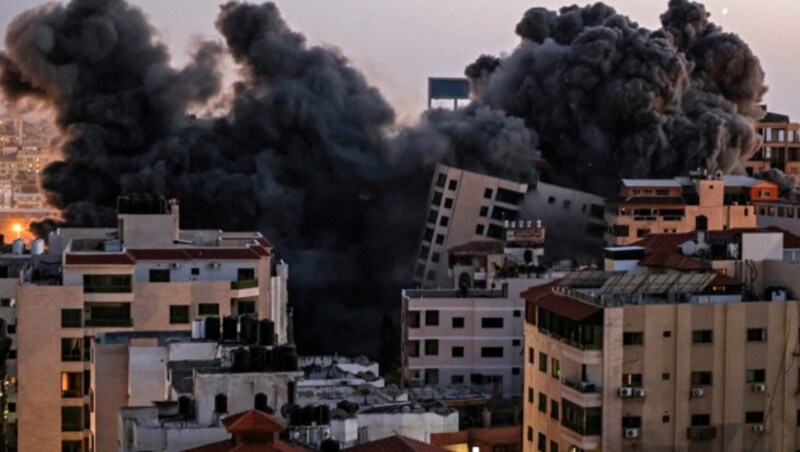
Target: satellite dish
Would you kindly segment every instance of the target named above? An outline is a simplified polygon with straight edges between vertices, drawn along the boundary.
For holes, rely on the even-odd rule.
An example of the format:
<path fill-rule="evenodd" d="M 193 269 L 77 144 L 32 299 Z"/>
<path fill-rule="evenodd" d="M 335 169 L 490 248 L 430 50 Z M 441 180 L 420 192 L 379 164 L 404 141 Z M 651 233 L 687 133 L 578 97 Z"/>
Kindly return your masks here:
<path fill-rule="evenodd" d="M 690 240 L 678 245 L 681 249 L 682 254 L 686 256 L 690 256 L 694 255 L 697 251 L 697 245 L 694 241 Z"/>

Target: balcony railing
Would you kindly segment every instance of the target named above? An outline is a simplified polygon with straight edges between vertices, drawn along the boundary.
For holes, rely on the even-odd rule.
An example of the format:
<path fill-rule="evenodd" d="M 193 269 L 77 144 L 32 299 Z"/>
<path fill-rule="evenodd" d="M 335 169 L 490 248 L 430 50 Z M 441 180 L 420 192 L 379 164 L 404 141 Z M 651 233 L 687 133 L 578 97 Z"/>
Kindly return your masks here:
<path fill-rule="evenodd" d="M 93 285 L 91 286 L 84 286 L 84 293 L 129 293 L 133 291 L 130 285 Z"/>
<path fill-rule="evenodd" d="M 258 287 L 258 279 L 252 279 L 248 280 L 231 281 L 231 290 L 237 290 L 246 289 Z"/>
<path fill-rule="evenodd" d="M 593 383 L 586 381 L 575 381 L 566 379 L 562 379 L 562 384 L 575 390 L 581 393 L 587 394 L 591 394 L 602 393 L 602 387 L 598 386 Z"/>
<path fill-rule="evenodd" d="M 106 319 L 85 319 L 85 327 L 131 327 L 133 323 L 132 318 L 108 318 Z"/>
<path fill-rule="evenodd" d="M 716 438 L 716 433 L 717 429 L 713 426 L 693 426 L 687 428 L 687 438 L 691 440 L 710 440 Z"/>

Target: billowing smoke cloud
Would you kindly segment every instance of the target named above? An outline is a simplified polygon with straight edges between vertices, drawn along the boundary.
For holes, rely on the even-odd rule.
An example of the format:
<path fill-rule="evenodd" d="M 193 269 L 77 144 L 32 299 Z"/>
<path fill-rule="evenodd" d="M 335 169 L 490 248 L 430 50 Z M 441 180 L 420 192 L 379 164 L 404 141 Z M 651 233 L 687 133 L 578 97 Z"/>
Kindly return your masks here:
<path fill-rule="evenodd" d="M 615 190 L 618 176 L 672 176 L 702 164 L 734 173 L 757 144 L 752 125 L 763 89 L 763 72 L 745 43 L 710 23 L 701 5 L 673 0 L 663 18 L 665 29 L 651 33 L 605 5 L 565 8 L 559 13 L 537 8 L 528 11 L 516 30 L 523 42 L 506 58 L 483 56 L 465 70 L 473 83 L 474 103 L 455 112 L 436 110 L 424 113 L 418 126 L 396 131 L 394 112 L 376 89 L 336 50 L 308 45 L 302 35 L 290 29 L 273 4 L 224 4 L 215 24 L 224 42 L 199 42 L 189 65 L 178 69 L 142 13 L 124 0 L 73 0 L 28 11 L 15 19 L 6 32 L 6 52 L 0 55 L 0 87 L 9 99 L 35 98 L 55 109 L 65 160 L 45 168 L 42 184 L 50 203 L 61 209 L 68 225 L 113 226 L 117 195 L 146 192 L 181 199 L 183 227 L 263 231 L 291 266 L 291 298 L 297 305 L 299 344 L 309 352 L 375 352 L 380 317 L 397 311 L 400 288 L 408 286 L 433 166 L 440 162 L 521 181 L 535 182 L 538 176 L 532 165 L 540 147 L 552 170 L 549 177 L 563 184 L 603 193 Z M 223 97 L 219 60 L 229 54 L 240 68 L 238 80 Z M 224 98 L 224 110 L 203 108 Z M 195 117 L 188 112 L 210 110 L 216 113 Z"/>
<path fill-rule="evenodd" d="M 663 30 L 649 31 L 602 3 L 582 7 L 574 6 L 563 8 L 557 13 L 539 7 L 526 12 L 516 31 L 523 41 L 507 58 L 499 59 L 483 56 L 467 69 L 478 102 L 525 120 L 527 125 L 538 132 L 543 154 L 552 169 L 549 178 L 558 183 L 585 189 L 598 194 L 609 194 L 616 189 L 618 177 L 670 177 L 703 166 L 712 171 L 721 170 L 726 173 L 744 172 L 743 163 L 755 152 L 758 142 L 752 123 L 764 114 L 758 106 L 764 93 L 764 74 L 756 57 L 737 35 L 726 33 L 708 20 L 709 15 L 702 5 L 684 0 L 670 0 L 668 11 L 662 15 Z"/>

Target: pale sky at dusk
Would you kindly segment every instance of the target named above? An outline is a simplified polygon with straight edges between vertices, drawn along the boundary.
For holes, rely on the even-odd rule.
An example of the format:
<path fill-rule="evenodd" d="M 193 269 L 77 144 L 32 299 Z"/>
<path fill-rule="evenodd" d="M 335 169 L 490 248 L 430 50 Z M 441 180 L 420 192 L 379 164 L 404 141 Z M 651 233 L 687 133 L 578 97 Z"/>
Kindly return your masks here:
<path fill-rule="evenodd" d="M 519 40 L 513 30 L 525 10 L 536 5 L 554 9 L 574 2 L 565 0 L 277 0 L 277 4 L 292 28 L 305 34 L 311 43 L 338 46 L 402 114 L 414 116 L 425 107 L 426 80 L 428 76 L 462 76 L 464 67 L 482 53 L 498 54 L 511 51 Z M 770 89 L 765 101 L 773 111 L 790 114 L 793 120 L 800 121 L 800 92 L 797 81 L 800 68 L 800 0 L 706 0 L 705 5 L 712 15 L 711 19 L 726 30 L 738 33 L 759 57 L 767 75 L 766 81 Z M 213 25 L 220 0 L 132 0 L 150 16 L 152 22 L 169 43 L 176 61 L 180 63 L 193 36 L 216 36 Z M 659 27 L 659 16 L 666 8 L 667 0 L 609 0 L 605 2 L 648 28 Z M 11 18 L 22 11 L 43 2 L 35 0 L 0 0 L 0 29 L 4 30 Z"/>

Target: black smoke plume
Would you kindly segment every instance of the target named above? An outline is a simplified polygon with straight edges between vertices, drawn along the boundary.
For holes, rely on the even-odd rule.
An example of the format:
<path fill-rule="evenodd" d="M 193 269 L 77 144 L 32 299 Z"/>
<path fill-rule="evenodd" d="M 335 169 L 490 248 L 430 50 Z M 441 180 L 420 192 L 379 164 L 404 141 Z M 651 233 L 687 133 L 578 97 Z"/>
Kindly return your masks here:
<path fill-rule="evenodd" d="M 53 109 L 62 137 L 63 160 L 45 168 L 41 185 L 50 203 L 62 210 L 67 225 L 113 226 L 117 195 L 143 192 L 180 198 L 183 227 L 261 231 L 275 243 L 277 254 L 291 265 L 290 296 L 296 308 L 298 341 L 305 352 L 375 353 L 380 319 L 399 310 L 399 289 L 408 287 L 433 166 L 439 162 L 531 183 L 538 179 L 533 163 L 541 151 L 552 169 L 547 177 L 563 184 L 604 194 L 614 189 L 619 176 L 673 176 L 702 164 L 734 173 L 757 143 L 752 124 L 764 88 L 761 67 L 744 42 L 711 24 L 702 6 L 685 1 L 671 0 L 662 30 L 648 31 L 603 4 L 564 8 L 558 13 L 538 8 L 528 11 L 516 29 L 523 42 L 506 58 L 483 56 L 467 68 L 476 101 L 455 112 L 435 110 L 423 114 L 420 125 L 395 132 L 394 112 L 376 89 L 336 50 L 308 45 L 302 35 L 290 29 L 274 4 L 228 3 L 222 6 L 215 25 L 224 42 L 199 42 L 189 65 L 178 69 L 144 15 L 124 0 L 74 0 L 30 10 L 14 19 L 6 33 L 6 51 L 0 55 L 0 87 L 8 99 L 36 98 Z M 228 91 L 222 85 L 219 60 L 229 54 L 239 67 L 238 79 Z M 223 112 L 195 116 L 191 114 L 219 101 L 225 99 Z M 55 225 L 42 222 L 35 230 L 43 232 Z"/>

